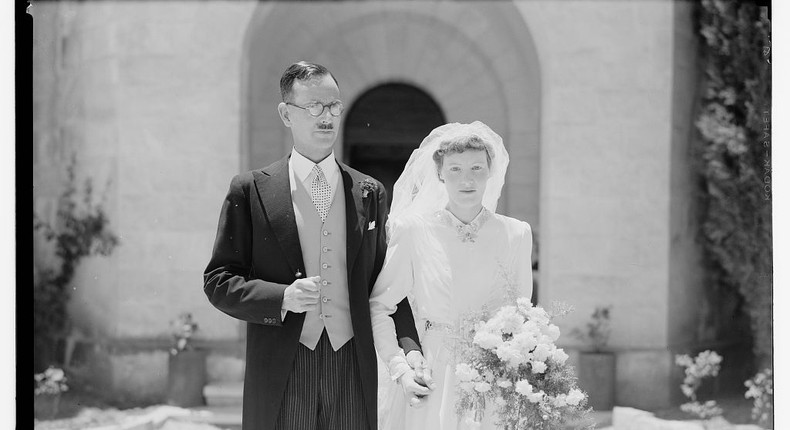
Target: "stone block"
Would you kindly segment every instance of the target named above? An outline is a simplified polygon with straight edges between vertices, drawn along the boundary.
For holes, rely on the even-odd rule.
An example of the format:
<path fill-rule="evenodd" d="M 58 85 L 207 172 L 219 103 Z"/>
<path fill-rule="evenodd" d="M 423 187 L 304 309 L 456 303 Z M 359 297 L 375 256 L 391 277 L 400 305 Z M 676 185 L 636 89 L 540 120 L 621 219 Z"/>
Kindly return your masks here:
<path fill-rule="evenodd" d="M 163 400 L 167 390 L 168 359 L 170 355 L 165 351 L 154 351 L 111 355 L 109 359 L 113 392 L 131 400 L 143 400 L 150 401 Z"/>
<path fill-rule="evenodd" d="M 243 381 L 246 361 L 243 358 L 213 353 L 207 357 L 207 366 L 208 380 L 210 383 L 221 382 L 230 382 Z"/>
<path fill-rule="evenodd" d="M 603 101 L 599 100 L 599 92 L 592 88 L 575 88 L 571 89 L 561 88 L 557 88 L 547 94 L 545 117 L 548 122 L 558 129 L 571 125 L 581 124 L 586 125 L 595 124 L 602 115 L 600 105 Z"/>
<path fill-rule="evenodd" d="M 614 430 L 704 430 L 705 428 L 701 423 L 694 421 L 678 421 L 662 420 L 655 417 L 652 413 L 641 410 L 628 407 L 614 407 L 612 415 Z"/>
<path fill-rule="evenodd" d="M 664 349 L 655 349 L 653 350 L 630 350 L 618 352 L 617 363 L 617 379 L 616 400 L 615 404 L 628 407 L 658 409 L 671 406 L 671 392 L 678 389 L 671 377 L 674 364 L 674 358 L 672 352 Z"/>

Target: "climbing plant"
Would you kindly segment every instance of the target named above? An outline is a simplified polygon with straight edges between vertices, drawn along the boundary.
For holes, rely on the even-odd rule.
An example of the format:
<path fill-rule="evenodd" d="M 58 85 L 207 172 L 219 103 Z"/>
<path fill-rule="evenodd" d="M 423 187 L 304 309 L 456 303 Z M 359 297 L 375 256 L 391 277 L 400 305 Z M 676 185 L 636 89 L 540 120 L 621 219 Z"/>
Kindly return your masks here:
<path fill-rule="evenodd" d="M 696 119 L 696 127 L 699 133 L 695 149 L 695 158 L 703 187 L 701 195 L 701 236 L 711 279 L 715 286 L 737 292 L 749 317 L 754 343 L 754 351 L 759 363 L 769 362 L 772 356 L 772 221 L 770 112 L 771 108 L 771 58 L 770 23 L 766 8 L 761 8 L 757 3 L 713 0 L 702 0 L 699 16 L 699 31 L 704 75 L 700 107 Z"/>
<path fill-rule="evenodd" d="M 118 237 L 109 229 L 109 220 L 102 206 L 94 202 L 92 180 L 86 179 L 81 191 L 77 189 L 75 171 L 76 157 L 72 157 L 67 167 L 65 188 L 59 198 L 54 223 L 41 218 L 38 214 L 34 213 L 34 232 L 42 235 L 46 242 L 53 247 L 56 262 L 38 270 L 34 279 L 34 318 L 33 325 L 35 354 L 37 367 L 50 365 L 46 361 L 51 359 L 53 344 L 66 328 L 68 320 L 67 307 L 76 268 L 83 258 L 93 255 L 109 255 L 119 242 Z"/>

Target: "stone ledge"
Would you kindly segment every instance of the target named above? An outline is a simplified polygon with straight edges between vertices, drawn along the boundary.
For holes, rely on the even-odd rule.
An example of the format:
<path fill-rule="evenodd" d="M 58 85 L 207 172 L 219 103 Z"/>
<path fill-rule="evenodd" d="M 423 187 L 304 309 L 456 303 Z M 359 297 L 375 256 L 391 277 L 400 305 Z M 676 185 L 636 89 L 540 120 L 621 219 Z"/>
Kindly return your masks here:
<path fill-rule="evenodd" d="M 203 393 L 206 400 L 207 405 L 211 407 L 218 407 L 240 405 L 242 404 L 243 392 L 243 382 L 219 382 L 210 384 L 204 387 Z"/>
<path fill-rule="evenodd" d="M 619 430 L 763 430 L 761 427 L 753 425 L 738 425 L 732 424 L 720 417 L 712 420 L 705 425 L 702 421 L 696 420 L 683 421 L 663 420 L 655 417 L 653 413 L 633 408 L 617 406 L 613 408 L 612 415 L 613 426 L 602 429 Z"/>

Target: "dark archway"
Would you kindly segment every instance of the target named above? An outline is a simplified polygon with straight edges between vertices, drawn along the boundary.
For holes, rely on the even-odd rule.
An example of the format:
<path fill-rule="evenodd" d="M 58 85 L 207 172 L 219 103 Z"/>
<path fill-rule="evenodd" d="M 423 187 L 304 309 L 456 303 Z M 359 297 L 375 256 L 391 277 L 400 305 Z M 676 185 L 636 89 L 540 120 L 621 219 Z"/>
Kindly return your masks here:
<path fill-rule="evenodd" d="M 363 93 L 353 104 L 346 115 L 344 126 L 344 158 L 349 165 L 380 180 L 386 187 L 390 204 L 392 199 L 392 188 L 412 152 L 434 128 L 445 123 L 445 117 L 440 107 L 429 94 L 411 85 L 395 83 L 391 83 L 375 87 Z"/>

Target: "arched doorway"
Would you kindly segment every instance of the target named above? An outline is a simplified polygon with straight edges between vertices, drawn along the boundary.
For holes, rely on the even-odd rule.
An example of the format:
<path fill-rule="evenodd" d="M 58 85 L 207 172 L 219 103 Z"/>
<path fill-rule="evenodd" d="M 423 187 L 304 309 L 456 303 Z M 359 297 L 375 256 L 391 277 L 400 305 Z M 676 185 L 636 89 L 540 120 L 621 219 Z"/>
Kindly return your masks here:
<path fill-rule="evenodd" d="M 393 185 L 402 171 L 411 153 L 434 128 L 445 123 L 445 117 L 440 107 L 429 94 L 411 85 L 396 83 L 390 83 L 377 86 L 363 93 L 352 105 L 345 117 L 343 130 L 344 154 L 345 161 L 351 166 L 380 180 L 385 186 L 390 204 L 392 200 Z"/>

